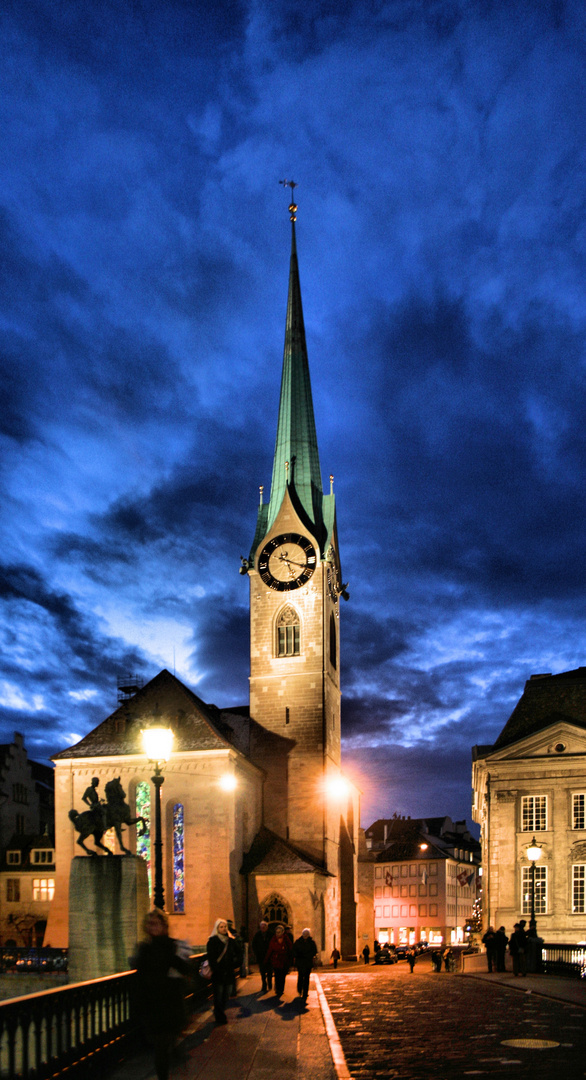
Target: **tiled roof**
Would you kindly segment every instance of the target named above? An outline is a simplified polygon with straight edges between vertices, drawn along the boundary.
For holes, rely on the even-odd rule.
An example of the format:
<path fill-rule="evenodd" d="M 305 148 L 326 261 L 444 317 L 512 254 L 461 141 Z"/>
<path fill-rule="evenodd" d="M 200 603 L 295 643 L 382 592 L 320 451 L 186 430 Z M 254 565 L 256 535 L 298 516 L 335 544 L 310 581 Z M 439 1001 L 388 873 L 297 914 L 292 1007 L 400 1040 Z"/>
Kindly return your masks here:
<path fill-rule="evenodd" d="M 262 826 L 255 838 L 248 853 L 244 857 L 240 873 L 273 874 L 313 873 L 318 872 L 329 876 L 328 872 L 318 863 L 264 826 Z"/>
<path fill-rule="evenodd" d="M 131 698 L 123 703 L 106 719 L 75 745 L 53 756 L 53 760 L 133 754 L 144 754 L 140 732 L 145 723 L 157 721 L 171 725 L 175 734 L 174 751 L 189 751 L 221 749 L 231 746 L 231 732 L 215 707 L 206 705 L 187 687 L 168 671 L 164 669 Z"/>
<path fill-rule="evenodd" d="M 556 675 L 533 676 L 525 685 L 524 693 L 492 748 L 497 750 L 544 729 L 557 721 L 565 721 L 586 729 L 586 666 L 574 670 Z"/>

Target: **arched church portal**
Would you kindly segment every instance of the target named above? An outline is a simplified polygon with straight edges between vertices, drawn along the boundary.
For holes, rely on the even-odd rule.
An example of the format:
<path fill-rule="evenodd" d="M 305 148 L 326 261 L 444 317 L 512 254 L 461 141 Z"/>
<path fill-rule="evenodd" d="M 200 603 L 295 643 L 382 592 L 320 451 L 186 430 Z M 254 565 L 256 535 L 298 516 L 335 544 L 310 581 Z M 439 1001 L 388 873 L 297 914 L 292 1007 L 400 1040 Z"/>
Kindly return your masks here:
<path fill-rule="evenodd" d="M 280 923 L 293 934 L 293 928 L 291 907 L 283 897 L 276 893 L 272 893 L 259 904 L 260 914 L 259 921 L 263 920 L 267 922 L 271 930 L 274 930 L 275 926 Z"/>

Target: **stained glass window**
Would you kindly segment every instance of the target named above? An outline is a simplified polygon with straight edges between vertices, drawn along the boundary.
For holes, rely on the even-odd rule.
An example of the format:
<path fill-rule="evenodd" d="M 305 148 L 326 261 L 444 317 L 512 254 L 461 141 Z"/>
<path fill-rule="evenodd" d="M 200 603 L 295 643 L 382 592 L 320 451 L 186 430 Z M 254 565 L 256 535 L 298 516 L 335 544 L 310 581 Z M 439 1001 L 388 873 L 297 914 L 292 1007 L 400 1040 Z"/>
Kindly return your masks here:
<path fill-rule="evenodd" d="M 176 804 L 173 808 L 173 910 L 180 913 L 184 913 L 184 809 L 182 804 Z"/>
<path fill-rule="evenodd" d="M 140 834 L 140 825 L 137 826 L 136 841 L 136 852 L 138 856 L 143 858 L 147 861 L 148 874 L 149 896 L 151 893 L 151 852 L 150 829 L 150 786 L 148 782 L 142 781 L 137 784 L 135 797 L 136 813 L 137 817 L 142 817 L 145 821 L 146 828 L 142 836 Z"/>

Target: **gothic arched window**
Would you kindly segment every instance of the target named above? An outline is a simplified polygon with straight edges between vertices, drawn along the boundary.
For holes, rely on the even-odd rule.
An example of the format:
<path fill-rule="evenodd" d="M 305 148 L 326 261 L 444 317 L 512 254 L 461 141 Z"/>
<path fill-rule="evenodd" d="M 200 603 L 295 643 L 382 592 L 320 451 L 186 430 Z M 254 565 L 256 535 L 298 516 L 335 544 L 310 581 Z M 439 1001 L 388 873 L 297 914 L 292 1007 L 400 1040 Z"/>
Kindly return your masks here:
<path fill-rule="evenodd" d="M 175 804 L 173 809 L 173 912 L 184 913 L 184 809 L 182 804 Z"/>
<path fill-rule="evenodd" d="M 137 829 L 136 842 L 136 854 L 147 862 L 149 893 L 151 892 L 151 852 L 150 829 L 150 784 L 144 780 L 136 784 L 135 800 L 136 816 L 144 818 L 145 824 L 145 829 L 141 837 Z"/>
<path fill-rule="evenodd" d="M 277 657 L 300 655 L 300 627 L 299 616 L 295 610 L 290 604 L 283 608 L 278 616 L 276 626 L 277 637 L 276 646 Z"/>
<path fill-rule="evenodd" d="M 280 923 L 292 930 L 291 911 L 287 902 L 283 897 L 276 893 L 272 893 L 260 904 L 260 917 L 271 926 Z"/>

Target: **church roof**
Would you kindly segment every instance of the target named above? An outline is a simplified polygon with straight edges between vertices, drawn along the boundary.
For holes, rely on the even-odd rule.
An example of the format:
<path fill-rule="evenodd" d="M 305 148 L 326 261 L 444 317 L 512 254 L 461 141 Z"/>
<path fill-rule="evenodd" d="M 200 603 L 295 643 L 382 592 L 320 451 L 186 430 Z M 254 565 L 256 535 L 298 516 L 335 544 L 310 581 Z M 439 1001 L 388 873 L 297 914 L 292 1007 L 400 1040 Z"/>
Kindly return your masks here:
<path fill-rule="evenodd" d="M 252 562 L 260 540 L 268 533 L 275 521 L 287 491 L 297 512 L 318 541 L 321 551 L 325 552 L 331 541 L 335 523 L 335 498 L 333 494 L 323 495 L 303 314 L 296 244 L 295 223 L 292 218 L 292 237 L 284 351 L 277 432 L 272 475 L 270 501 L 259 507 L 256 531 L 250 554 Z"/>
<path fill-rule="evenodd" d="M 586 729 L 586 667 L 580 667 L 573 670 L 555 675 L 548 674 L 534 675 L 526 682 L 523 694 L 493 746 L 491 750 L 498 750 L 546 728 L 559 721 L 564 721 Z"/>
<path fill-rule="evenodd" d="M 244 857 L 241 869 L 241 874 L 279 874 L 320 873 L 331 876 L 320 864 L 266 827 L 262 826 L 252 843 L 250 850 Z"/>
<path fill-rule="evenodd" d="M 164 669 L 132 697 L 123 703 L 105 720 L 74 745 L 54 755 L 53 760 L 135 754 L 144 754 L 140 733 L 145 722 L 157 720 L 172 725 L 175 734 L 174 751 L 187 751 L 223 749 L 231 746 L 231 731 L 222 720 L 219 710 L 207 705 L 176 677 Z"/>

